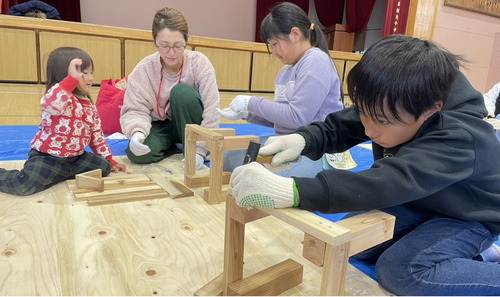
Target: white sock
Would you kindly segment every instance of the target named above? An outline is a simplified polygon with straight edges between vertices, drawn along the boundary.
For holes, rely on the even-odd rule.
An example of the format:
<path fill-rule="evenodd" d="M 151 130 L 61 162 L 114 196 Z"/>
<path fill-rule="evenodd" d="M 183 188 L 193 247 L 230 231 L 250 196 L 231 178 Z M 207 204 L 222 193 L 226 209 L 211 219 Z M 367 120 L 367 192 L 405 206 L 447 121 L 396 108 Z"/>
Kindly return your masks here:
<path fill-rule="evenodd" d="M 483 259 L 483 261 L 488 262 L 500 262 L 500 247 L 495 244 L 492 245 L 492 246 L 481 253 L 480 254 Z"/>

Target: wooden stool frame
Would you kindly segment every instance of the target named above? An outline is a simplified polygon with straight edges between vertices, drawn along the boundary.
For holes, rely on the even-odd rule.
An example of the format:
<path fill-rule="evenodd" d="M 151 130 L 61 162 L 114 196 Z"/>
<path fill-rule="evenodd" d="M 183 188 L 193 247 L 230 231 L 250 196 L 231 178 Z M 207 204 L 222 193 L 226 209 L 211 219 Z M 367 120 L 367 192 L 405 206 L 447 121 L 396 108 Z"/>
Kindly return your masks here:
<path fill-rule="evenodd" d="M 294 208 L 278 209 L 265 209 L 261 208 L 249 210 L 239 207 L 233 197 L 229 195 L 226 200 L 226 217 L 223 273 L 195 293 L 196 296 L 235 295 L 278 295 L 302 282 L 302 270 L 297 267 L 298 263 L 294 264 L 287 260 L 267 269 L 243 279 L 243 264 L 245 224 L 260 218 L 271 215 L 305 232 L 306 239 L 316 241 L 315 245 L 317 249 L 304 249 L 304 257 L 322 259 L 314 263 L 324 267 L 319 295 L 344 295 L 345 281 L 349 257 L 361 251 L 365 250 L 392 238 L 395 220 L 394 216 L 378 211 L 372 211 L 349 218 L 335 223 L 307 211 Z M 278 278 L 281 273 L 288 273 L 285 280 Z"/>
<path fill-rule="evenodd" d="M 204 196 L 204 200 L 210 204 L 216 204 L 225 201 L 225 195 L 222 190 L 222 184 L 228 184 L 230 175 L 230 172 L 223 172 L 223 163 L 224 151 L 229 150 L 236 150 L 247 149 L 250 141 L 260 142 L 260 137 L 253 135 L 235 136 L 235 129 L 208 129 L 195 124 L 187 124 L 185 130 L 185 152 L 184 181 L 185 185 L 192 188 L 208 186 L 208 193 Z M 208 178 L 196 173 L 196 141 L 205 141 L 207 149 L 211 152 L 209 174 Z"/>

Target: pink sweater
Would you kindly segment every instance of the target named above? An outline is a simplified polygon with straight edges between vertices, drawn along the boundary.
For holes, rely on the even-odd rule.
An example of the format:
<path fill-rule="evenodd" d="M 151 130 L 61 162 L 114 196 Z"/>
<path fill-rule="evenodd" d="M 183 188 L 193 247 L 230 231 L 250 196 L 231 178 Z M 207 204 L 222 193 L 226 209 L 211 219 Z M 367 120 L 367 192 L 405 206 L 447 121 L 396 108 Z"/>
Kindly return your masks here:
<path fill-rule="evenodd" d="M 157 52 L 146 57 L 140 61 L 129 76 L 121 114 L 120 122 L 124 135 L 129 138 L 136 132 L 141 132 L 148 136 L 151 128 L 151 122 L 161 120 L 157 110 L 157 100 L 162 67 L 159 53 Z M 204 54 L 194 51 L 184 50 L 184 67 L 182 73 L 181 83 L 189 85 L 199 92 L 204 106 L 203 118 L 200 126 L 208 128 L 219 128 L 220 117 L 216 110 L 220 105 L 220 97 L 216 80 L 215 70 L 209 60 Z M 164 72 L 161 92 L 160 105 L 161 110 L 165 107 L 166 103 L 169 98 L 172 87 L 178 84 L 180 73 L 174 75 L 170 75 Z M 207 152 L 205 143 L 198 142 L 196 152 L 204 156 Z M 167 114 L 167 119 L 170 119 L 170 112 L 168 109 Z"/>
<path fill-rule="evenodd" d="M 110 161 L 112 167 L 118 164 L 113 160 L 111 152 L 105 140 L 103 132 L 101 128 L 101 122 L 96 107 L 91 101 L 83 99 L 76 98 L 72 93 L 79 81 L 68 75 L 65 79 L 51 88 L 41 99 L 42 113 L 41 122 L 39 125 L 39 129 L 31 143 L 31 147 L 37 151 L 59 157 L 73 157 L 81 155 L 88 145 L 94 153 Z"/>

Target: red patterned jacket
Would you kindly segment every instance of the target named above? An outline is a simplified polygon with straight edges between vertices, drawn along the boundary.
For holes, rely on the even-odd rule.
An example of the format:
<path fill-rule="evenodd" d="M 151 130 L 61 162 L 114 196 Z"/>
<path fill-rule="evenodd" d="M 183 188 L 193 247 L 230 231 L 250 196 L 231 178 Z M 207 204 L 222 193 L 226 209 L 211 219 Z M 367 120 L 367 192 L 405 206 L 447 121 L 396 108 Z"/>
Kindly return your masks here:
<path fill-rule="evenodd" d="M 72 157 L 81 155 L 88 145 L 94 153 L 110 161 L 112 167 L 118 163 L 112 159 L 112 154 L 105 140 L 101 126 L 101 122 L 95 105 L 89 99 L 79 99 L 72 93 L 79 83 L 76 79 L 68 75 L 65 79 L 51 88 L 41 99 L 42 113 L 41 121 L 39 125 L 39 130 L 36 134 L 30 145 L 34 149 L 40 152 L 59 157 Z"/>

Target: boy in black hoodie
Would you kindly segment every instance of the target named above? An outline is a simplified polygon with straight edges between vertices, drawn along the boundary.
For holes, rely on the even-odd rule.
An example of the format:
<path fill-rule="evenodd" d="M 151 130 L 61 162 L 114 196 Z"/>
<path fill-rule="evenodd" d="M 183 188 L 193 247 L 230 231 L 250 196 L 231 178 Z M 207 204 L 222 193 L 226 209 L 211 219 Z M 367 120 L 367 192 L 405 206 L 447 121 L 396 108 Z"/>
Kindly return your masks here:
<path fill-rule="evenodd" d="M 271 164 L 278 166 L 304 155 L 314 160 L 326 153 L 341 152 L 371 139 L 375 161 L 371 168 L 357 173 L 340 170 L 321 171 L 315 178 L 286 178 L 275 175 L 257 163 L 240 166 L 232 173 L 230 186 L 238 204 L 243 207 L 295 207 L 325 213 L 357 212 L 378 209 L 396 216 L 394 239 L 355 256 L 362 259 L 376 261 L 376 273 L 380 284 L 393 293 L 400 295 L 500 295 L 500 263 L 480 261 L 480 254 L 491 249 L 500 232 L 500 144 L 491 125 L 484 121 L 487 114 L 482 95 L 473 88 L 459 69 L 461 58 L 428 41 L 401 35 L 391 35 L 373 44 L 350 72 L 347 79 L 349 95 L 354 106 L 331 114 L 322 122 L 316 122 L 289 135 L 270 137 L 259 153 L 263 155 L 276 154 Z"/>

